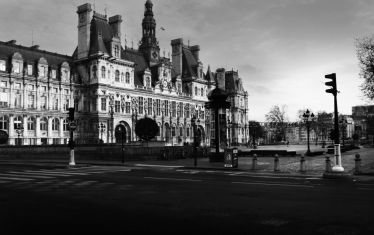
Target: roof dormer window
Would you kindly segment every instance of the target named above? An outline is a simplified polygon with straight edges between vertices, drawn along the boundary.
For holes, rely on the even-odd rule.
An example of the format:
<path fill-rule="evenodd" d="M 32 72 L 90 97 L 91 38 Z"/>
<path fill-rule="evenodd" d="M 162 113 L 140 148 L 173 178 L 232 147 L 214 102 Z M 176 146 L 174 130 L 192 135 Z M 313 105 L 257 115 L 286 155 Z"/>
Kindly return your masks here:
<path fill-rule="evenodd" d="M 116 45 L 114 47 L 114 56 L 118 58 L 119 58 L 119 47 L 120 46 Z"/>
<path fill-rule="evenodd" d="M 13 72 L 16 74 L 21 74 L 22 70 L 22 62 L 17 61 L 13 61 L 12 63 L 13 67 Z"/>
<path fill-rule="evenodd" d="M 57 70 L 53 69 L 51 71 L 51 77 L 54 79 L 56 79 L 56 71 Z"/>
<path fill-rule="evenodd" d="M 27 74 L 28 76 L 32 76 L 33 74 L 33 65 L 29 64 L 27 66 Z"/>

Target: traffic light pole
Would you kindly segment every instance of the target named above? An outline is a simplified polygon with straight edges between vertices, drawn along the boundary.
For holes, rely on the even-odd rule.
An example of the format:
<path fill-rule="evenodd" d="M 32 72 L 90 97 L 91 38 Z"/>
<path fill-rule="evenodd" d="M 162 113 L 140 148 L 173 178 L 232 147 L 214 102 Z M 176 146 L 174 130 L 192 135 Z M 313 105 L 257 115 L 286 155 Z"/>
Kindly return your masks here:
<path fill-rule="evenodd" d="M 339 127 L 338 112 L 337 97 L 337 93 L 335 93 L 334 96 L 334 128 L 335 132 L 334 151 L 335 161 L 335 165 L 332 169 L 333 172 L 344 172 L 344 168 L 342 167 L 341 154 L 341 148 L 339 140 Z"/>

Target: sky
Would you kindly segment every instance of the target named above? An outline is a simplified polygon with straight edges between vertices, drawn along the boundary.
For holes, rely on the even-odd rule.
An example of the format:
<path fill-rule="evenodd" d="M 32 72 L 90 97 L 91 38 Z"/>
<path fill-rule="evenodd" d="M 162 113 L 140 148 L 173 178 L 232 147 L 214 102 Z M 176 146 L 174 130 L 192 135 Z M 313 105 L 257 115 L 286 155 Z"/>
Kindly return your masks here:
<path fill-rule="evenodd" d="M 339 113 L 351 115 L 352 106 L 373 104 L 362 95 L 360 88 L 359 66 L 356 54 L 355 39 L 374 35 L 374 1 L 370 0 L 158 0 L 152 0 L 157 27 L 156 35 L 160 43 L 161 51 L 167 55 L 171 51 L 170 40 L 183 37 L 185 44 L 200 45 L 200 58 L 206 70 L 209 64 L 212 70 L 219 68 L 238 71 L 245 89 L 249 92 L 249 120 L 265 121 L 265 116 L 274 105 L 286 106 L 287 115 L 290 121 L 296 121 L 298 110 L 309 109 L 316 113 L 322 111 L 333 112 L 333 95 L 325 93 L 326 88 L 324 74 L 337 73 Z M 137 48 L 137 43 L 141 38 L 141 24 L 143 17 L 145 0 L 108 0 L 104 1 L 94 0 L 89 1 L 79 0 L 16 0 L 10 1 L 0 0 L 0 41 L 17 40 L 17 44 L 28 46 L 35 44 L 41 45 L 39 49 L 71 55 L 77 45 L 77 28 L 78 18 L 76 12 L 76 7 L 87 2 L 95 6 L 95 11 L 112 16 L 118 14 L 122 15 L 122 46 L 126 38 L 127 46 Z"/>

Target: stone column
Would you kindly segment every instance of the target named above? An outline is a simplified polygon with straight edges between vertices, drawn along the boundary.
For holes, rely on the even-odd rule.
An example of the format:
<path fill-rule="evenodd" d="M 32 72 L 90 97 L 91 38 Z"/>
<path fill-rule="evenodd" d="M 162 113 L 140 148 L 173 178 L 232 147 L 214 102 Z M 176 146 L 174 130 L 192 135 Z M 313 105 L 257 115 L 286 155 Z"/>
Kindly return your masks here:
<path fill-rule="evenodd" d="M 10 108 L 14 108 L 13 97 L 14 95 L 13 94 L 14 90 L 13 92 L 13 86 L 14 82 L 10 81 L 9 84 L 9 92 L 8 96 L 9 100 L 9 106 Z"/>
<path fill-rule="evenodd" d="M 47 144 L 51 145 L 53 142 L 52 126 L 52 118 L 54 117 L 48 116 L 48 132 L 47 137 L 48 135 Z"/>
<path fill-rule="evenodd" d="M 15 145 L 15 138 L 18 138 L 15 136 L 14 125 L 14 116 L 15 115 L 11 114 L 9 116 L 9 143 L 11 145 Z"/>
<path fill-rule="evenodd" d="M 22 104 L 22 108 L 25 109 L 27 108 L 27 98 L 26 85 L 27 84 L 23 83 L 23 95 Z"/>
<path fill-rule="evenodd" d="M 26 144 L 25 141 L 25 137 L 28 137 L 28 132 L 27 119 L 27 115 L 23 115 L 23 130 L 24 130 L 21 134 L 22 145 Z"/>
<path fill-rule="evenodd" d="M 63 136 L 64 138 L 63 131 L 63 126 L 64 118 L 60 117 L 59 120 L 59 132 L 60 144 L 64 144 L 63 141 Z"/>
<path fill-rule="evenodd" d="M 38 114 L 36 117 L 36 125 L 35 129 L 36 137 L 36 145 L 41 145 L 41 141 L 40 130 L 40 117 Z"/>

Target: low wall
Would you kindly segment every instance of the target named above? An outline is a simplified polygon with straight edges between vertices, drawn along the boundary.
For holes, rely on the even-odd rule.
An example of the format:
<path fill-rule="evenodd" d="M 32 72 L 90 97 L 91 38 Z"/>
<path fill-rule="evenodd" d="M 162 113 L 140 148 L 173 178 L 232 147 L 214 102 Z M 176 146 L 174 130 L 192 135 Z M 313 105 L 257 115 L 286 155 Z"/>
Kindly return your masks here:
<path fill-rule="evenodd" d="M 126 160 L 171 160 L 189 158 L 193 156 L 193 146 L 162 146 L 158 147 L 152 146 L 153 147 L 128 146 L 124 146 L 124 156 Z M 48 146 L 0 146 L 0 159 L 66 159 L 70 152 L 70 148 L 65 145 L 50 145 Z M 122 160 L 122 150 L 121 145 L 79 145 L 75 147 L 75 157 L 84 160 Z M 206 157 L 207 149 L 198 147 L 197 152 L 198 157 Z"/>

